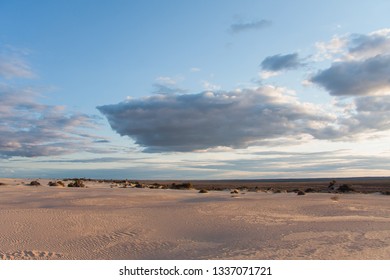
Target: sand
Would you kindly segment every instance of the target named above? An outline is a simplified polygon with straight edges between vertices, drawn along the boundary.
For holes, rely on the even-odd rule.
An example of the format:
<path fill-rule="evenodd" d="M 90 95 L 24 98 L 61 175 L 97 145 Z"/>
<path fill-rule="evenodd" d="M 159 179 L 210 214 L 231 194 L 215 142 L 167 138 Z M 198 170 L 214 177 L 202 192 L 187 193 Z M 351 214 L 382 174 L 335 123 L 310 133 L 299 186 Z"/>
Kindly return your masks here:
<path fill-rule="evenodd" d="M 87 188 L 48 187 L 48 180 L 39 180 L 41 186 L 29 186 L 30 179 L 0 179 L 0 201 L 0 259 L 109 259 L 113 260 L 126 259 L 270 259 L 274 260 L 291 259 L 390 259 L 390 196 L 375 193 L 367 194 L 345 194 L 311 193 L 301 196 L 291 193 L 246 192 L 233 195 L 228 191 L 214 191 L 203 194 L 195 190 L 187 190 L 120 188 L 109 183 L 86 182 Z"/>

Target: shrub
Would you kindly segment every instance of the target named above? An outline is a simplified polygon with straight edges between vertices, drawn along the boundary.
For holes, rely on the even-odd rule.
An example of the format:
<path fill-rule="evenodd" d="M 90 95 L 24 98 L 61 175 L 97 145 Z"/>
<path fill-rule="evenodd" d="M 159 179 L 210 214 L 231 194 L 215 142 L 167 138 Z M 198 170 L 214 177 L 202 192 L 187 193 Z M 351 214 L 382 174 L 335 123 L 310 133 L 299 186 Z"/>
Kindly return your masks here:
<path fill-rule="evenodd" d="M 189 189 L 193 189 L 193 187 L 192 183 L 188 182 L 184 182 L 186 183 L 178 184 L 172 183 L 171 188 L 174 189 L 184 189 L 188 190 Z"/>
<path fill-rule="evenodd" d="M 201 193 L 207 193 L 209 192 L 205 189 L 202 189 L 198 192 Z"/>
<path fill-rule="evenodd" d="M 335 187 L 333 186 L 337 183 L 335 182 L 337 181 L 334 180 L 330 181 L 330 182 L 328 186 L 328 188 L 330 188 Z"/>
<path fill-rule="evenodd" d="M 339 192 L 343 192 L 343 193 L 347 192 L 351 192 L 355 190 L 351 187 L 351 186 L 347 184 L 342 184 L 344 185 L 341 185 L 338 189 Z"/>
<path fill-rule="evenodd" d="M 304 191 L 300 190 L 297 192 L 297 195 L 305 195 L 306 193 Z"/>
<path fill-rule="evenodd" d="M 53 182 L 51 181 L 47 184 L 50 186 L 58 186 L 60 185 L 56 182 Z"/>
<path fill-rule="evenodd" d="M 80 180 L 76 180 L 73 182 L 68 184 L 68 187 L 75 187 L 82 188 L 86 186 L 84 184 L 83 181 Z"/>
<path fill-rule="evenodd" d="M 30 184 L 32 186 L 40 186 L 41 184 L 37 181 L 31 181 Z"/>

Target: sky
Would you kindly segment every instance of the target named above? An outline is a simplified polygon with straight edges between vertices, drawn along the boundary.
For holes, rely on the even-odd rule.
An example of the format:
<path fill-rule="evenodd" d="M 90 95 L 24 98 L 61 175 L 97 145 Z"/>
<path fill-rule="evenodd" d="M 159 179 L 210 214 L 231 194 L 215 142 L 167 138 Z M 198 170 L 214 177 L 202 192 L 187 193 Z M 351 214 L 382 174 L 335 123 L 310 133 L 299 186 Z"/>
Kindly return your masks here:
<path fill-rule="evenodd" d="M 41 177 L 54 178 L 73 177 L 151 179 L 246 179 L 381 176 L 390 176 L 390 25 L 388 14 L 390 2 L 385 0 L 351 1 L 211 0 L 143 0 L 35 0 L 0 0 L 0 177 Z"/>

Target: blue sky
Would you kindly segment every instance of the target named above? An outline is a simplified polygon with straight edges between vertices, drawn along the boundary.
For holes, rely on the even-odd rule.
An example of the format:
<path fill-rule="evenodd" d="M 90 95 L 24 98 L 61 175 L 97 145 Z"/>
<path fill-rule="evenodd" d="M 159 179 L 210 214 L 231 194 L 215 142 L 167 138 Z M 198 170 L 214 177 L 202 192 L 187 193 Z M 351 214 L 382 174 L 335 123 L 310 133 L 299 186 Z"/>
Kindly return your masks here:
<path fill-rule="evenodd" d="M 390 167 L 390 81 L 390 27 L 388 21 L 389 1 L 194 1 L 58 1 L 16 1 L 0 1 L 0 177 L 74 177 L 158 179 L 179 178 L 194 179 L 332 177 L 359 176 L 388 176 Z"/>

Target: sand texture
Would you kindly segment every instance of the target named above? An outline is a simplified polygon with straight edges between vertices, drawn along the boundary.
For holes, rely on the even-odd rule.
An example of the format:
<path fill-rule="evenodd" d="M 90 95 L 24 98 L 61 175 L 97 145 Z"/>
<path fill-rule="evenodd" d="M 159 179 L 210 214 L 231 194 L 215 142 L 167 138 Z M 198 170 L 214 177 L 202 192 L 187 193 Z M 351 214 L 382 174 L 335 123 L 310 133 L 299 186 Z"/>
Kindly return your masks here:
<path fill-rule="evenodd" d="M 390 259 L 390 196 L 376 193 L 358 194 L 309 193 L 299 196 L 295 193 L 240 192 L 232 195 L 229 191 L 212 191 L 200 194 L 197 190 L 187 190 L 124 188 L 104 182 L 86 182 L 87 188 L 72 188 L 46 185 L 49 180 L 39 180 L 41 186 L 30 186 L 28 179 L 0 179 L 0 230 L 0 259 L 175 259 L 382 259 Z"/>

